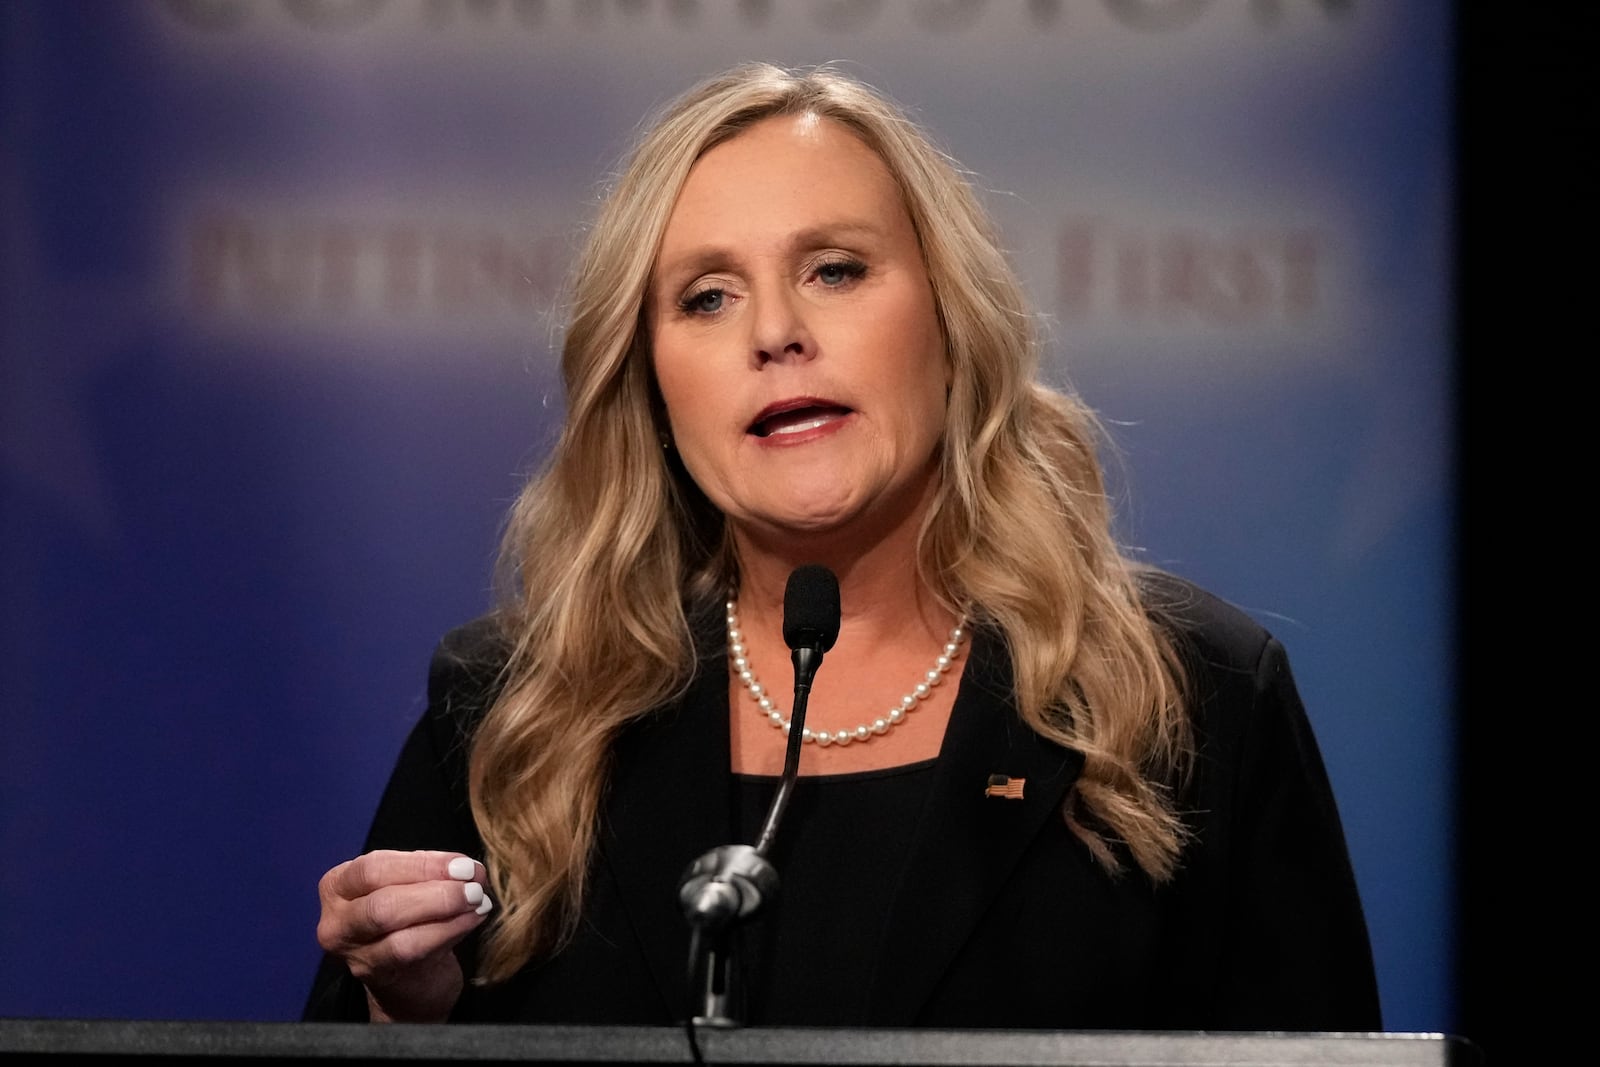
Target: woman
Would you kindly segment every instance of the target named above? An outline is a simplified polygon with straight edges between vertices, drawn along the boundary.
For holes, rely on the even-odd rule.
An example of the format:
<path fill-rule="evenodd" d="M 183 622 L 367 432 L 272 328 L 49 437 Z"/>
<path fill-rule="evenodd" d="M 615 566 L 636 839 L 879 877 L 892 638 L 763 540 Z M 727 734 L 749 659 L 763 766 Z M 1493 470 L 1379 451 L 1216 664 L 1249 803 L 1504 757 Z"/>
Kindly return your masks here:
<path fill-rule="evenodd" d="M 578 270 L 563 360 L 568 412 L 560 443 L 515 507 L 504 543 L 507 595 L 497 613 L 446 637 L 432 663 L 429 710 L 407 741 L 361 856 L 332 868 L 321 882 L 323 962 L 307 1018 L 669 1024 L 686 1017 L 689 928 L 677 908 L 677 885 L 688 863 L 719 844 L 753 840 L 783 765 L 788 709 L 781 603 L 788 574 L 820 562 L 838 575 L 843 622 L 811 690 L 799 782 L 770 856 L 783 881 L 779 899 L 741 932 L 742 1020 L 752 1024 L 1178 1029 L 1379 1030 L 1371 950 L 1334 802 L 1281 646 L 1245 616 L 1183 581 L 1139 567 L 1118 551 L 1096 456 L 1097 424 L 1079 401 L 1038 384 L 1035 321 L 974 193 L 931 142 L 878 94 L 836 73 L 745 66 L 702 84 L 673 104 L 642 140 L 603 206 Z"/>

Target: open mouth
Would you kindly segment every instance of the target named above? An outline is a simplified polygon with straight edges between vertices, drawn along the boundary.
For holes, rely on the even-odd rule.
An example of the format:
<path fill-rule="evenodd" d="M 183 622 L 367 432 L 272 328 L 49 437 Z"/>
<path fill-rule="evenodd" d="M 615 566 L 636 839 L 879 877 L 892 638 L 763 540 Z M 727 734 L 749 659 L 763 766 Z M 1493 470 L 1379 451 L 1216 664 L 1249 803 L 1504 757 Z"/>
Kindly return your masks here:
<path fill-rule="evenodd" d="M 851 408 L 824 402 L 807 402 L 765 411 L 749 426 L 747 432 L 760 438 L 766 438 L 800 433 L 817 428 L 851 413 Z"/>

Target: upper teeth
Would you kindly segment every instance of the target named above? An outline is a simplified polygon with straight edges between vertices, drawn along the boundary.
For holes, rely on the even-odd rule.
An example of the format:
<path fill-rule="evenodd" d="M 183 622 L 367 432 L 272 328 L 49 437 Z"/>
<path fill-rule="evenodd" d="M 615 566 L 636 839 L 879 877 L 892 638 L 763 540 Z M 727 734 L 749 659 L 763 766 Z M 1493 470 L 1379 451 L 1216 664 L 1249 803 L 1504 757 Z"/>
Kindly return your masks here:
<path fill-rule="evenodd" d="M 819 414 L 796 422 L 768 428 L 768 434 L 786 434 L 799 432 L 817 427 L 826 422 L 826 416 Z"/>

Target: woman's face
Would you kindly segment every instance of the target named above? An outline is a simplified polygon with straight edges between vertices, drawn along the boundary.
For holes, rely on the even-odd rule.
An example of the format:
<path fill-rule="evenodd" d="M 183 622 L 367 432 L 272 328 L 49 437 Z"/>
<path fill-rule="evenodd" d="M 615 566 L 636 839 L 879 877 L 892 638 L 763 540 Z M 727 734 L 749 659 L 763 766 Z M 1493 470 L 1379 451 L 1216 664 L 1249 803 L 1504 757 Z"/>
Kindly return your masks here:
<path fill-rule="evenodd" d="M 778 535 L 829 533 L 871 537 L 918 520 L 938 479 L 937 451 L 944 420 L 948 372 L 934 300 L 915 231 L 894 181 L 880 158 L 845 127 L 810 115 L 767 119 L 706 153 L 694 166 L 670 216 L 651 283 L 648 315 L 654 367 L 677 449 L 688 471 L 708 498 L 744 533 Z"/>

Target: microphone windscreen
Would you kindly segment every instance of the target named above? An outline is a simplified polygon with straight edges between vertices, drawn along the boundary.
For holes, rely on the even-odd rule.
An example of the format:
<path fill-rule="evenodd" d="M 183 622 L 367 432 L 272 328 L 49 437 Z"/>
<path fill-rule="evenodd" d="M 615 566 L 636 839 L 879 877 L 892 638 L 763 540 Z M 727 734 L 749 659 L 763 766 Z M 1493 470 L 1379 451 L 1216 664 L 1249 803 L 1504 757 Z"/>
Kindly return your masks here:
<path fill-rule="evenodd" d="M 841 622 L 841 612 L 838 579 L 831 570 L 821 564 L 806 564 L 795 569 L 789 576 L 785 590 L 783 630 L 785 640 L 791 650 L 804 647 L 819 648 L 824 652 L 830 650 L 838 636 Z"/>

